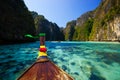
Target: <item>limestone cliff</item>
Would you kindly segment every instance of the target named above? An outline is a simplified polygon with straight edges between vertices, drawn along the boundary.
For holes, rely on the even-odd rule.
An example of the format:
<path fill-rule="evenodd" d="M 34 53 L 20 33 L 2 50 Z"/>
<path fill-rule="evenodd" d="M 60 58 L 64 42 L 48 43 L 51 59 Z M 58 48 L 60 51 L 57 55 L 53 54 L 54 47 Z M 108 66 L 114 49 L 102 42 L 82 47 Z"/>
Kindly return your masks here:
<path fill-rule="evenodd" d="M 34 20 L 36 31 L 36 35 L 37 35 L 42 32 L 46 33 L 46 40 L 51 41 L 59 41 L 64 40 L 64 36 L 58 25 L 55 23 L 49 22 L 43 15 L 39 15 L 35 12 L 32 12 L 32 13 Z"/>
<path fill-rule="evenodd" d="M 95 11 L 94 16 L 95 14 L 94 22 L 91 33 L 89 37 L 90 40 L 105 41 L 113 41 L 120 40 L 120 34 L 119 36 L 120 32 L 120 7 L 119 3 L 120 5 L 120 0 L 103 0 L 100 5 Z"/>
<path fill-rule="evenodd" d="M 94 21 L 93 17 L 94 19 L 94 14 L 93 13 L 95 12 L 92 11 L 88 11 L 90 12 L 87 12 L 79 17 L 77 20 L 77 22 L 75 28 L 74 26 L 75 30 L 73 37 L 73 40 L 78 40 L 85 41 L 89 40 L 89 35 L 90 35 L 93 24 L 93 19 Z"/>
<path fill-rule="evenodd" d="M 87 40 L 96 41 L 119 41 L 120 39 L 120 7 L 119 3 L 120 5 L 120 0 L 101 0 L 101 1 L 100 5 L 95 9 L 96 10 L 90 11 L 82 15 L 76 20 L 76 24 L 73 28 L 75 31 L 71 33 L 67 25 L 66 28 L 68 28 L 68 30 L 67 31 L 65 30 L 67 33 L 72 34 L 73 34 L 70 38 L 73 40 L 78 40 L 89 41 Z M 65 35 L 66 37 L 66 34 Z"/>
<path fill-rule="evenodd" d="M 77 20 L 75 20 L 68 22 L 66 28 L 64 29 L 65 39 L 66 40 L 83 40 L 84 41 L 89 40 L 89 35 L 90 35 L 93 23 L 93 19 L 94 15 L 93 17 L 93 11 L 88 11 L 90 12 L 87 12 L 79 17 Z"/>
<path fill-rule="evenodd" d="M 65 29 L 64 30 L 65 40 L 72 40 L 75 29 L 74 26 L 76 25 L 76 21 L 74 20 L 69 22 L 68 22 Z"/>
<path fill-rule="evenodd" d="M 89 19 L 93 18 L 95 16 L 93 14 L 95 13 L 92 11 L 88 11 L 90 12 L 87 12 L 82 15 L 78 18 L 76 22 L 76 26 L 81 26 Z"/>
<path fill-rule="evenodd" d="M 32 41 L 33 39 L 26 38 L 24 35 L 26 34 L 30 34 L 35 35 L 35 31 L 34 22 L 32 16 L 25 5 L 23 1 L 24 0 L 0 0 L 0 44 L 14 43 L 25 42 Z"/>

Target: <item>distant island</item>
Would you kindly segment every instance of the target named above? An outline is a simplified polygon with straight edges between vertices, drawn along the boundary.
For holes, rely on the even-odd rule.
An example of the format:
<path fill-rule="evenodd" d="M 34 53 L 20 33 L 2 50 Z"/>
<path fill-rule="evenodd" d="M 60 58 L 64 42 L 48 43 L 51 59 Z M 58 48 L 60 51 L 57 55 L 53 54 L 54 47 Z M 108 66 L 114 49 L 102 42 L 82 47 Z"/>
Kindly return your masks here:
<path fill-rule="evenodd" d="M 29 38 L 25 37 L 26 34 L 37 35 L 42 32 L 46 33 L 46 40 L 49 41 L 65 41 L 63 40 L 76 41 L 120 41 L 120 1 L 118 0 L 102 0 L 100 4 L 95 10 L 87 12 L 75 20 L 70 21 L 67 23 L 65 28 L 61 28 L 55 23 L 53 23 L 46 19 L 43 15 L 39 15 L 37 12 L 33 11 L 29 11 L 25 4 L 23 0 L 5 0 L 7 1 L 1 0 L 0 3 L 0 11 L 1 9 L 0 16 L 1 16 L 0 21 L 0 44 L 8 43 L 12 43 L 29 42 L 39 40 L 37 39 Z"/>

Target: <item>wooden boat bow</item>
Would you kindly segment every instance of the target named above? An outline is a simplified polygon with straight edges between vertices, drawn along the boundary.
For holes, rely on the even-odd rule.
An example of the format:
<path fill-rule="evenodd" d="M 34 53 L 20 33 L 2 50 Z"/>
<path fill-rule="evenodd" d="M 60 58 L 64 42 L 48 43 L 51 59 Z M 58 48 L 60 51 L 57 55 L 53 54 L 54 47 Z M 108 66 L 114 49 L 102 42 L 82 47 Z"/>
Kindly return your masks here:
<path fill-rule="evenodd" d="M 48 50 L 46 50 L 40 49 L 42 50 L 39 49 L 40 52 L 39 53 L 38 58 L 35 63 L 24 72 L 17 80 L 75 80 L 70 76 L 66 73 L 66 72 L 61 69 L 51 61 L 48 59 L 46 51 Z M 39 48 L 44 48 L 45 49 L 45 37 L 44 36 L 46 35 L 42 33 L 40 39 L 40 45 L 41 45 L 43 46 Z M 44 52 L 41 52 L 42 51 Z"/>

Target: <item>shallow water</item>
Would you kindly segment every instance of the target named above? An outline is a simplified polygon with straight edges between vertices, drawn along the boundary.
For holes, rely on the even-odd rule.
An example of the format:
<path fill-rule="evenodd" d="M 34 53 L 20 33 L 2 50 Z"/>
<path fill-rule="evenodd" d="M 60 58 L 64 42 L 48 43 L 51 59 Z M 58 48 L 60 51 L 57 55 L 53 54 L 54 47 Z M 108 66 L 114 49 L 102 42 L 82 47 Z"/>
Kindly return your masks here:
<path fill-rule="evenodd" d="M 120 80 L 120 43 L 114 42 L 46 42 L 46 47 L 47 45 L 48 52 L 47 52 L 50 59 L 51 60 L 61 68 L 64 70 L 76 80 Z M 39 43 L 40 42 L 36 42 L 32 43 L 19 44 L 9 45 L 4 45 L 0 46 L 0 80 L 16 80 L 16 78 L 20 76 L 21 73 L 25 70 L 32 64 L 35 62 L 38 53 Z"/>

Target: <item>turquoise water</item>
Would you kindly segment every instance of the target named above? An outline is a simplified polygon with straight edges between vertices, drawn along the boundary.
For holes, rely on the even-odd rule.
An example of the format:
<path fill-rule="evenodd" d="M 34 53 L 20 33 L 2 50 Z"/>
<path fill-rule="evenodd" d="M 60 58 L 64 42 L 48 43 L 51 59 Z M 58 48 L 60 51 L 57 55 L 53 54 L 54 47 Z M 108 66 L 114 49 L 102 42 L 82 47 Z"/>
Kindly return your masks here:
<path fill-rule="evenodd" d="M 114 42 L 46 42 L 46 47 L 47 45 L 48 52 L 47 52 L 50 59 L 51 60 L 61 68 L 64 70 L 76 80 L 120 80 L 120 43 Z M 4 45 L 0 46 L 0 80 L 15 80 L 18 76 L 32 64 L 35 62 L 38 53 L 39 43 L 40 42 L 35 42 L 33 43 L 18 44 L 10 45 Z"/>

